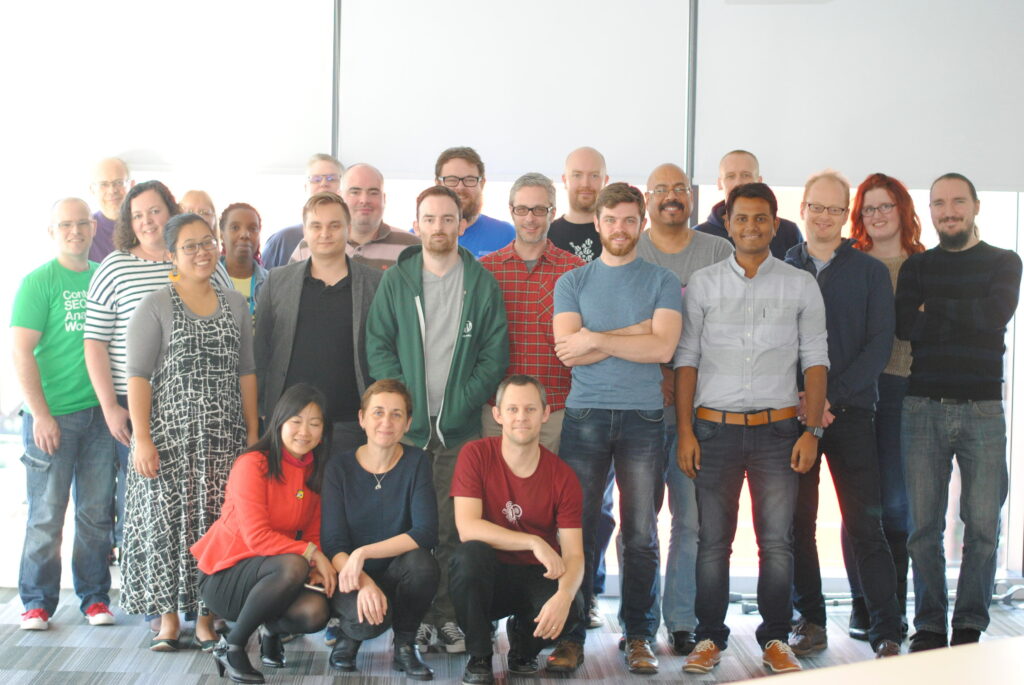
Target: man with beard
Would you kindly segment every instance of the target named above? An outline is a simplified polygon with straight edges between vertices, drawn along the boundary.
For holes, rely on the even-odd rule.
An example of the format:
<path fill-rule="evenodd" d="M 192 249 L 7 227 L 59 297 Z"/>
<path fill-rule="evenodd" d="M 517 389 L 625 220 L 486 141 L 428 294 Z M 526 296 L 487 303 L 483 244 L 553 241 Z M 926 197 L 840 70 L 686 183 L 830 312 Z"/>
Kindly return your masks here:
<path fill-rule="evenodd" d="M 553 297 L 555 284 L 561 275 L 583 264 L 582 260 L 556 247 L 548 238 L 550 222 L 555 210 L 556 192 L 551 180 L 539 173 L 528 173 L 515 180 L 509 195 L 510 211 L 516 232 L 516 239 L 507 246 L 480 259 L 480 264 L 494 275 L 503 293 L 510 335 L 510 360 L 507 375 L 528 375 L 540 381 L 546 389 L 550 417 L 541 428 L 540 441 L 548 450 L 558 453 L 566 397 L 569 391 L 571 374 L 555 354 L 552 338 Z M 482 430 L 484 437 L 500 436 L 503 428 L 494 418 L 492 399 L 482 407 Z"/>
<path fill-rule="evenodd" d="M 480 437 L 480 409 L 494 393 L 508 366 L 508 331 L 501 290 L 495 278 L 457 243 L 466 226 L 457 193 L 449 187 L 437 185 L 425 189 L 417 198 L 417 219 L 413 226 L 423 244 L 405 249 L 394 266 L 385 271 L 368 317 L 366 344 L 371 376 L 377 380 L 391 378 L 402 381 L 413 396 L 412 423 L 403 441 L 425 450 L 430 455 L 438 504 L 439 540 L 435 553 L 440 569 L 440 583 L 434 603 L 417 632 L 417 643 L 424 652 L 435 644 L 448 653 L 465 652 L 465 637 L 459 628 L 448 590 L 449 561 L 458 541 L 450 492 L 456 458 L 463 443 Z"/>
<path fill-rule="evenodd" d="M 478 153 L 471 147 L 451 147 L 442 152 L 435 164 L 435 183 L 453 189 L 459 197 L 466 226 L 458 242 L 477 259 L 509 244 L 515 237 L 515 230 L 511 224 L 482 214 L 483 191 L 486 181 L 484 164 Z"/>
<path fill-rule="evenodd" d="M 556 355 L 572 372 L 571 389 L 566 401 L 561 441 L 561 457 L 576 471 L 584 492 L 583 526 L 585 559 L 584 596 L 592 595 L 595 565 L 597 525 L 609 470 L 613 465 L 619 490 L 623 545 L 621 616 L 626 637 L 626 662 L 631 673 L 657 673 L 658 661 L 651 649 L 658 622 L 653 609 L 656 599 L 656 579 L 659 568 L 657 509 L 663 496 L 665 464 L 663 406 L 660 365 L 670 360 L 681 332 L 681 290 L 679 281 L 669 270 L 637 258 L 636 246 L 645 223 L 643 193 L 624 182 L 607 185 L 598 196 L 596 224 L 604 248 L 599 259 L 563 275 L 556 283 L 554 329 Z M 586 635 L 581 624 L 567 638 L 582 645 Z"/>
<path fill-rule="evenodd" d="M 134 185 L 127 164 L 119 158 L 108 158 L 100 161 L 96 166 L 90 189 L 101 207 L 91 217 L 96 221 L 96 232 L 88 255 L 89 261 L 100 262 L 114 250 L 113 233 L 122 202 L 128 189 Z"/>
<path fill-rule="evenodd" d="M 930 193 L 931 216 L 939 238 L 939 246 L 907 258 L 898 277 L 896 295 L 897 338 L 911 341 L 913 355 L 908 392 L 903 404 L 902 434 L 912 526 L 907 544 L 913 567 L 916 607 L 910 652 L 947 646 L 947 591 L 943 542 L 952 459 L 955 454 L 961 475 L 960 516 L 964 523 L 963 547 L 949 645 L 977 642 L 989 623 L 989 607 L 994 580 L 1001 508 L 1007 496 L 1006 429 L 1002 403 L 1004 334 L 1018 303 L 1022 267 L 1020 257 L 1012 251 L 996 248 L 980 240 L 975 220 L 981 206 L 973 183 L 960 173 L 947 173 L 933 182 Z"/>
<path fill-rule="evenodd" d="M 670 367 L 662 366 L 662 387 L 667 413 L 665 420 L 666 474 L 672 523 L 663 594 L 663 614 L 670 640 L 676 653 L 684 656 L 690 652 L 695 644 L 694 632 L 696 625 L 694 609 L 698 525 L 694 483 L 680 471 L 674 460 L 677 433 L 674 406 L 674 375 Z M 647 201 L 650 229 L 641 235 L 637 248 L 638 257 L 668 269 L 680 280 L 684 291 L 691 275 L 697 270 L 725 259 L 733 253 L 733 247 L 723 238 L 693 231 L 688 225 L 692 205 L 690 181 L 684 171 L 675 164 L 662 164 L 652 172 L 647 182 Z M 653 615 L 657 622 L 657 605 Z"/>
<path fill-rule="evenodd" d="M 570 211 L 551 223 L 550 239 L 557 247 L 574 254 L 587 263 L 601 255 L 601 242 L 594 225 L 594 211 L 598 194 L 608 181 L 605 159 L 601 153 L 590 147 L 582 147 L 572 151 L 566 159 L 562 180 L 568 195 Z"/>
<path fill-rule="evenodd" d="M 759 170 L 759 162 L 754 154 L 745 150 L 734 150 L 724 155 L 720 162 L 717 186 L 726 198 L 734 187 L 751 182 L 763 182 Z M 772 256 L 783 260 L 788 250 L 803 240 L 800 230 L 794 222 L 778 216 L 779 226 L 770 245 Z M 706 222 L 698 225 L 695 230 L 732 241 L 724 222 L 725 199 L 713 206 Z"/>

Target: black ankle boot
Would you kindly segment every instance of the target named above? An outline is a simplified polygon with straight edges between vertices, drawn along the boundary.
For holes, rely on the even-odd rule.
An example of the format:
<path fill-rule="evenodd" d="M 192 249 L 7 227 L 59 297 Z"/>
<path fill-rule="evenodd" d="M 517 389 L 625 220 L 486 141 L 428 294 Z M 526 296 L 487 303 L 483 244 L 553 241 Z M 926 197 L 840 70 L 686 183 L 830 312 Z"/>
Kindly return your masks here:
<path fill-rule="evenodd" d="M 402 644 L 396 643 L 394 647 L 393 666 L 395 670 L 403 671 L 408 678 L 425 681 L 432 680 L 434 673 L 423 660 L 419 651 L 413 641 Z"/>
<path fill-rule="evenodd" d="M 870 617 L 867 609 L 865 600 L 861 597 L 854 597 L 851 604 L 851 611 L 849 621 L 849 629 L 848 633 L 851 638 L 864 641 L 868 640 L 868 630 L 870 626 Z"/>
<path fill-rule="evenodd" d="M 339 670 L 348 672 L 352 672 L 356 670 L 356 657 L 362 641 L 352 639 L 342 634 L 338 639 L 330 654 L 329 661 L 330 666 Z"/>
<path fill-rule="evenodd" d="M 236 683 L 253 684 L 261 684 L 265 682 L 261 673 L 253 668 L 249 660 L 244 647 L 228 644 L 222 636 L 219 642 L 212 652 L 219 676 L 224 677 L 226 673 L 229 678 Z"/>
<path fill-rule="evenodd" d="M 259 636 L 261 661 L 263 665 L 273 668 L 283 668 L 286 663 L 283 644 L 279 635 L 271 633 L 261 626 L 258 634 Z"/>

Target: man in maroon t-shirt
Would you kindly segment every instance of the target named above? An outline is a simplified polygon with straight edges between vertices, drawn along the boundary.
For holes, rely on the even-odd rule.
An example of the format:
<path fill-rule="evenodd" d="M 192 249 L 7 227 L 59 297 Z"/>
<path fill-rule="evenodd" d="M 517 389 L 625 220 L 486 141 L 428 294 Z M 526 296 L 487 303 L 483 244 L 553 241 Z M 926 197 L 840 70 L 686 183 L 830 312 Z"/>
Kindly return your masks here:
<path fill-rule="evenodd" d="M 583 618 L 583 601 L 579 591 L 583 576 L 582 489 L 572 469 L 539 442 L 541 426 L 550 416 L 541 383 L 528 375 L 511 375 L 499 385 L 493 415 L 502 428 L 502 435 L 466 443 L 460 452 L 452 482 L 456 525 L 462 542 L 451 559 L 449 590 L 459 623 L 465 634 L 469 660 L 463 675 L 463 684 L 482 685 L 493 684 L 491 621 L 510 616 L 507 627 L 509 642 L 508 669 L 513 674 L 532 674 L 539 669 L 536 657 L 545 644 L 557 639 L 559 643 L 547 660 L 548 671 L 571 673 L 584 661 L 582 644 L 561 639 Z"/>

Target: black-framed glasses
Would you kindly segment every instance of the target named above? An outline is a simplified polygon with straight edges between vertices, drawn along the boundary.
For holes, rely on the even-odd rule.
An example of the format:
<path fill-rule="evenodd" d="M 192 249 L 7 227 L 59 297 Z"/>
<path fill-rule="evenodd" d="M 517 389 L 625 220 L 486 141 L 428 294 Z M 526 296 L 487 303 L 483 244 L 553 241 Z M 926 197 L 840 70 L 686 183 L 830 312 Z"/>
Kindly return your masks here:
<path fill-rule="evenodd" d="M 525 216 L 531 213 L 537 217 L 543 217 L 550 213 L 555 208 L 552 206 L 538 206 L 530 207 L 523 205 L 510 206 L 513 214 L 519 216 Z"/>
<path fill-rule="evenodd" d="M 443 185 L 453 188 L 457 187 L 461 181 L 463 186 L 469 188 L 477 186 L 482 179 L 482 176 L 465 176 L 461 177 L 452 175 L 442 177 L 438 177 Z"/>
<path fill-rule="evenodd" d="M 877 210 L 881 214 L 887 215 L 892 212 L 892 210 L 897 206 L 893 203 L 883 203 L 877 206 L 863 206 L 861 209 L 861 215 L 865 217 L 870 217 L 874 215 Z"/>
<path fill-rule="evenodd" d="M 664 186 L 657 186 L 650 191 L 652 194 L 659 195 L 664 195 L 671 192 L 677 195 L 685 195 L 691 191 L 691 187 L 683 184 L 679 184 L 670 187 Z"/>
<path fill-rule="evenodd" d="M 201 249 L 205 251 L 213 251 L 217 249 L 218 243 L 216 239 L 212 237 L 210 237 L 202 241 L 182 244 L 178 249 L 184 254 L 188 256 L 194 255 Z"/>
<path fill-rule="evenodd" d="M 831 206 L 827 206 L 817 203 L 806 203 L 805 201 L 804 205 L 811 213 L 820 214 L 826 211 L 831 215 L 838 216 L 843 214 L 849 210 L 845 207 Z"/>
<path fill-rule="evenodd" d="M 312 184 L 320 184 L 324 182 L 333 183 L 339 180 L 340 176 L 336 174 L 329 174 L 327 175 L 314 175 L 307 177 L 308 182 Z"/>

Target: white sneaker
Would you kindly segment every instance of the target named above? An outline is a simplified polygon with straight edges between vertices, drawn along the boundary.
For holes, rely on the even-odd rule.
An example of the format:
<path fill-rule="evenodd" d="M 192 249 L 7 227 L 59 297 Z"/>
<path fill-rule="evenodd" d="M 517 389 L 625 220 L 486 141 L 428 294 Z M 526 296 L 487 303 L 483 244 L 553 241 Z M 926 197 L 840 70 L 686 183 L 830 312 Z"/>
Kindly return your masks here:
<path fill-rule="evenodd" d="M 466 651 L 465 642 L 465 636 L 463 632 L 455 622 L 446 622 L 440 629 L 438 635 L 438 643 L 440 647 L 442 644 L 446 652 L 451 653 L 463 653 Z"/>

